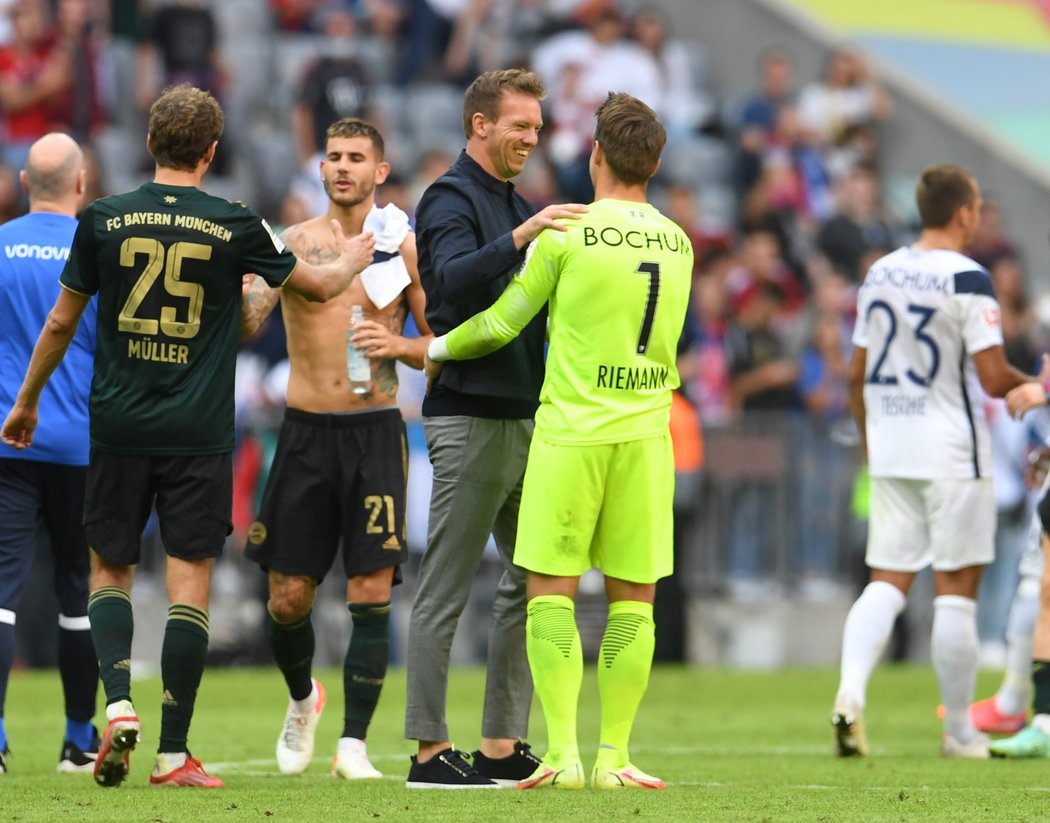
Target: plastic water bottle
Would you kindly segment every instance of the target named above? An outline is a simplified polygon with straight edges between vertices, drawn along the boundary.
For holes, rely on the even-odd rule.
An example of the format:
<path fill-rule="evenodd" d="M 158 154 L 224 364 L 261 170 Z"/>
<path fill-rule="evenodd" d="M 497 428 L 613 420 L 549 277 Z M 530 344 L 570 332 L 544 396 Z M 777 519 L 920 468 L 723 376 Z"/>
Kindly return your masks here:
<path fill-rule="evenodd" d="M 364 319 L 363 310 L 360 305 L 353 305 L 351 309 L 350 324 L 347 334 L 346 358 L 347 362 L 347 375 L 351 392 L 358 395 L 364 395 L 369 393 L 371 388 L 371 365 L 366 355 L 351 342 L 351 338 L 358 323 Z"/>

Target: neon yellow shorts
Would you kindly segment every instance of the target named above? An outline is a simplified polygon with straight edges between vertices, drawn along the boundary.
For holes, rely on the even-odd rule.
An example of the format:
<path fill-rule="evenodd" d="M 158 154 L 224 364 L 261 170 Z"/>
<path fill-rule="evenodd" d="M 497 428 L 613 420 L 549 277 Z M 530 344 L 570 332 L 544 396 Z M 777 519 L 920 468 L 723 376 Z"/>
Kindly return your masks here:
<path fill-rule="evenodd" d="M 673 514 L 674 468 L 670 436 L 603 445 L 554 445 L 535 433 L 531 443 L 519 514 L 514 563 L 528 570 L 554 576 L 575 577 L 595 566 L 608 576 L 636 583 L 651 583 L 673 572 Z"/>

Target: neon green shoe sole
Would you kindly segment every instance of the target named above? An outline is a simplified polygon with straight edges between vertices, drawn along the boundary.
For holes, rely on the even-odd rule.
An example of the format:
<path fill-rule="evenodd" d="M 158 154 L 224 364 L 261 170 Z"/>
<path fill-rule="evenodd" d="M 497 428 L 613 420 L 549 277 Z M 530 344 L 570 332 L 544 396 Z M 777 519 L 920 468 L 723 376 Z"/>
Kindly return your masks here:
<path fill-rule="evenodd" d="M 585 782 L 582 764 L 578 761 L 565 767 L 557 769 L 543 763 L 527 778 L 518 782 L 515 788 L 523 790 L 546 788 L 550 788 L 566 790 L 576 790 L 584 788 Z"/>
<path fill-rule="evenodd" d="M 991 742 L 988 746 L 989 753 L 992 757 L 1001 758 L 1050 758 L 1050 737 L 1036 726 L 1029 725 L 1013 736 Z"/>
<path fill-rule="evenodd" d="M 601 769 L 596 766 L 592 775 L 592 786 L 597 789 L 666 789 L 665 781 L 647 774 L 631 764 L 627 764 L 624 768 L 615 770 Z"/>

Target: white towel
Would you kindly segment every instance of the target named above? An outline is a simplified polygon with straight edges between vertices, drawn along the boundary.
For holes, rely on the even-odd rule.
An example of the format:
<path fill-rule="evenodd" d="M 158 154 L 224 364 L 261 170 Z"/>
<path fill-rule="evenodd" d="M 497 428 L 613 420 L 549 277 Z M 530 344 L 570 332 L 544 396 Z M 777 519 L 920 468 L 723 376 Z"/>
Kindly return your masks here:
<path fill-rule="evenodd" d="M 409 232 L 409 223 L 407 214 L 392 203 L 381 209 L 374 205 L 364 222 L 364 231 L 374 233 L 376 242 L 376 250 L 391 253 L 398 252 L 402 243 Z"/>
<path fill-rule="evenodd" d="M 364 221 L 364 230 L 374 232 L 376 243 L 376 251 L 396 255 L 388 259 L 372 263 L 359 276 L 368 297 L 377 308 L 382 309 L 390 303 L 410 284 L 411 280 L 403 259 L 399 253 L 400 247 L 409 231 L 408 215 L 393 204 L 389 204 L 382 209 L 374 206 Z"/>

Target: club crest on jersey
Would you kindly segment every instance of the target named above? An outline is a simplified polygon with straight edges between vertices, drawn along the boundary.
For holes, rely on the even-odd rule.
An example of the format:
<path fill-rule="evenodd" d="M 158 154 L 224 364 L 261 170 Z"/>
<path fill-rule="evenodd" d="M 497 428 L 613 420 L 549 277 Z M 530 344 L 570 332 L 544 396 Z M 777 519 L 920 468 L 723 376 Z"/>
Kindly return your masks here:
<path fill-rule="evenodd" d="M 986 323 L 989 327 L 999 327 L 1001 322 L 1000 316 L 1000 312 L 998 308 L 990 307 L 983 310 L 983 316 Z"/>

